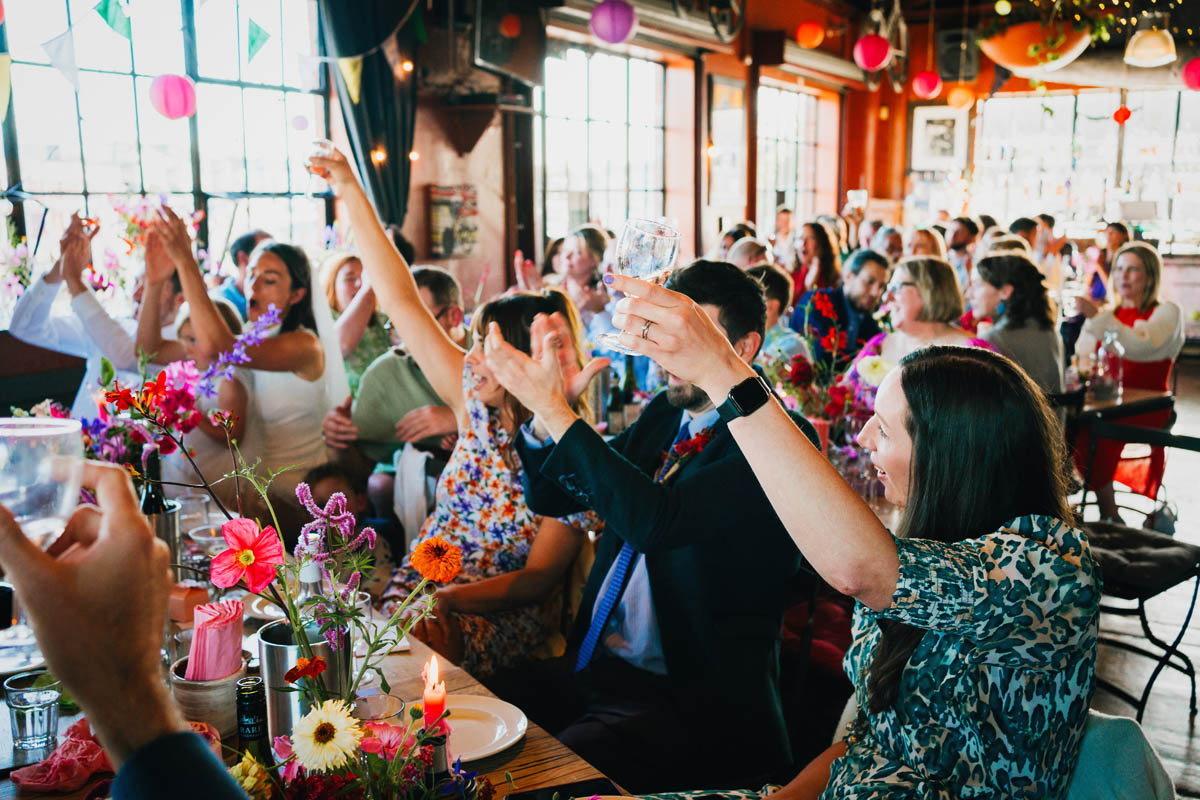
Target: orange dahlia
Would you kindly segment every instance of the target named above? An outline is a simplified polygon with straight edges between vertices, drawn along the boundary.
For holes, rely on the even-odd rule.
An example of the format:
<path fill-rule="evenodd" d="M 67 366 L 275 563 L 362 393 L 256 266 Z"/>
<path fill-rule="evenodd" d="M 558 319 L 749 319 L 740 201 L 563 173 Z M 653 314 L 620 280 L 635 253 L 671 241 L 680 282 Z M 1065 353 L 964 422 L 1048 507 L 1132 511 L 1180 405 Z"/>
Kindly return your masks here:
<path fill-rule="evenodd" d="M 413 552 L 411 558 L 412 565 L 425 579 L 440 583 L 452 580 L 458 573 L 461 567 L 461 550 L 458 546 L 450 544 L 441 538 L 434 536 L 420 543 Z"/>

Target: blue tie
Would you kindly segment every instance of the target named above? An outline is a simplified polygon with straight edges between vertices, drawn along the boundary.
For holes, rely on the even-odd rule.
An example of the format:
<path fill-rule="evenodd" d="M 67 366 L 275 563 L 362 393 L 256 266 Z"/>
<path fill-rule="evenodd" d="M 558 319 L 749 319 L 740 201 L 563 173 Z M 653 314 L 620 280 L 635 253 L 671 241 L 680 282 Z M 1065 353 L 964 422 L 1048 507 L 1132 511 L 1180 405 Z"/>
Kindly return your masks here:
<path fill-rule="evenodd" d="M 576 672 L 583 670 L 591 662 L 605 625 L 623 590 L 627 572 L 636 552 L 630 544 L 624 543 L 615 561 L 610 581 L 599 605 L 596 609 L 580 649 L 575 667 Z M 682 426 L 670 448 L 689 437 L 690 421 Z M 671 458 L 669 448 L 667 458 Z"/>

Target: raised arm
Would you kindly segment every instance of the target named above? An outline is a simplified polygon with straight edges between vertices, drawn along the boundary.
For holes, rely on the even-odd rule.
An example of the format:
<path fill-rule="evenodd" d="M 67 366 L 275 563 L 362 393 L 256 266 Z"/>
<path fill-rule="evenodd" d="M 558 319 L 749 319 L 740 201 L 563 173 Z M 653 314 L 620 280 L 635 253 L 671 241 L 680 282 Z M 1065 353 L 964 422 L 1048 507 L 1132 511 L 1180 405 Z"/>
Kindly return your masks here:
<path fill-rule="evenodd" d="M 361 254 L 362 263 L 381 306 L 433 388 L 459 419 L 463 419 L 465 404 L 461 383 L 465 352 L 454 343 L 422 301 L 409 267 L 384 229 L 346 159 L 340 152 L 335 151 L 329 158 L 312 157 L 311 164 L 327 172 L 327 179 L 343 202 Z"/>
<path fill-rule="evenodd" d="M 142 300 L 139 308 L 137 334 L 137 346 L 150 355 L 153 363 L 164 364 L 183 359 L 186 355 L 180 342 L 163 340 L 161 334 L 161 296 L 167 282 L 176 269 L 174 263 L 165 251 L 161 237 L 153 230 L 147 236 L 145 248 L 145 271 Z"/>
<path fill-rule="evenodd" d="M 728 426 L 777 514 L 801 552 L 819 574 L 837 590 L 854 597 L 875 610 L 889 607 L 898 582 L 899 559 L 894 541 L 870 508 L 858 497 L 825 458 L 805 437 L 777 401 L 772 399 L 750 415 L 733 420 Z M 650 357 L 680 379 L 694 382 L 720 405 L 735 385 L 756 375 L 751 367 L 740 359 L 707 314 L 688 298 L 653 284 L 621 276 L 612 276 L 613 287 L 630 295 L 619 303 L 613 322 L 622 329 L 621 343 Z M 628 331 L 640 331 L 647 320 L 654 322 L 648 339 Z"/>
<path fill-rule="evenodd" d="M 363 285 L 336 321 L 335 325 L 342 357 L 347 358 L 357 347 L 373 317 L 377 298 L 372 287 L 365 280 Z"/>
<path fill-rule="evenodd" d="M 138 362 L 135 342 L 129 331 L 105 310 L 88 286 L 83 273 L 92 261 L 91 242 L 99 229 L 94 223 L 86 222 L 74 214 L 62 240 L 62 251 L 58 268 L 71 296 L 71 307 L 74 314 L 83 324 L 83 328 L 103 355 L 118 369 L 135 370 Z"/>

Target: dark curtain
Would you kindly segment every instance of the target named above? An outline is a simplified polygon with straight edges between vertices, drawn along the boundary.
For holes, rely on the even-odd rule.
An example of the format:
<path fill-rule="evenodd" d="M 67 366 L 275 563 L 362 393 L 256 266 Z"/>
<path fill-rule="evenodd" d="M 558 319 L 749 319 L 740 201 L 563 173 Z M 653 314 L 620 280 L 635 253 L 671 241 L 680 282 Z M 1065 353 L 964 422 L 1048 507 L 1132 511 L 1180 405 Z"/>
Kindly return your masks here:
<path fill-rule="evenodd" d="M 416 106 L 416 69 L 399 83 L 382 48 L 363 58 L 359 103 L 352 102 L 337 64 L 330 65 L 338 89 L 337 93 L 353 152 L 368 195 L 384 223 L 402 225 L 407 211 L 411 174 L 409 154 L 412 149 Z M 392 31 L 412 5 L 411 0 L 318 0 L 327 54 L 332 57 L 352 56 L 376 47 Z M 421 25 L 419 7 L 396 35 L 400 51 L 416 63 L 417 32 Z M 387 160 L 378 166 L 371 160 L 371 151 L 380 145 L 386 150 Z"/>

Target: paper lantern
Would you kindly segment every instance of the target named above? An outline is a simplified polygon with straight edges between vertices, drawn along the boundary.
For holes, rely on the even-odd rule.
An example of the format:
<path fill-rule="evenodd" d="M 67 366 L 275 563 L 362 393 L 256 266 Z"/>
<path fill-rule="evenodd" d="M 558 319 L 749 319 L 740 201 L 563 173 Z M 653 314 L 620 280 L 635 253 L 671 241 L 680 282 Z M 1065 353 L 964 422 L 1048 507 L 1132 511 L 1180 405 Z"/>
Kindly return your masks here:
<path fill-rule="evenodd" d="M 2 0 L 0 0 L 0 24 L 2 24 L 4 20 L 4 9 Z"/>
<path fill-rule="evenodd" d="M 605 0 L 593 8 L 588 26 L 593 35 L 609 44 L 618 44 L 626 42 L 633 36 L 637 26 L 637 14 L 632 5 L 624 0 Z"/>
<path fill-rule="evenodd" d="M 196 109 L 196 100 L 195 87 L 191 79 L 186 76 L 174 74 L 163 74 L 154 79 L 150 87 L 151 103 L 158 112 L 169 119 L 176 119 L 193 116 Z"/>
<path fill-rule="evenodd" d="M 1113 118 L 1118 124 L 1123 126 L 1131 116 L 1131 112 L 1129 108 L 1123 105 L 1122 105 L 1113 113 Z"/>
<path fill-rule="evenodd" d="M 819 46 L 823 41 L 825 37 L 825 30 L 823 25 L 817 22 L 809 20 L 801 23 L 796 30 L 796 40 L 799 45 L 807 49 L 813 49 Z"/>
<path fill-rule="evenodd" d="M 1006 16 L 1012 12 L 1012 6 L 1010 0 L 996 0 L 994 8 L 996 13 L 1001 16 Z"/>
<path fill-rule="evenodd" d="M 292 126 L 295 131 L 304 131 L 308 129 L 309 125 L 309 121 L 307 117 L 301 114 L 302 115 L 296 115 L 292 120 Z"/>
<path fill-rule="evenodd" d="M 947 103 L 953 107 L 959 109 L 969 108 L 975 101 L 975 96 L 972 90 L 966 87 L 960 85 L 951 90 L 947 96 Z"/>
<path fill-rule="evenodd" d="M 869 34 L 860 38 L 856 43 L 853 49 L 853 57 L 856 63 L 864 70 L 870 72 L 881 69 L 889 63 L 892 55 L 891 45 L 886 38 L 877 34 Z"/>
<path fill-rule="evenodd" d="M 936 97 L 941 93 L 943 86 L 943 82 L 940 76 L 937 72 L 930 70 L 926 70 L 916 74 L 913 78 L 912 83 L 913 92 L 922 99 L 932 99 Z"/>
<path fill-rule="evenodd" d="M 1200 58 L 1193 58 L 1184 67 L 1182 71 L 1182 76 L 1184 84 L 1190 89 L 1200 91 Z"/>
<path fill-rule="evenodd" d="M 516 13 L 507 13 L 501 19 L 499 25 L 499 31 L 502 36 L 506 38 L 514 39 L 520 36 L 522 28 L 521 19 Z"/>

